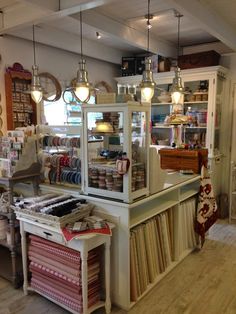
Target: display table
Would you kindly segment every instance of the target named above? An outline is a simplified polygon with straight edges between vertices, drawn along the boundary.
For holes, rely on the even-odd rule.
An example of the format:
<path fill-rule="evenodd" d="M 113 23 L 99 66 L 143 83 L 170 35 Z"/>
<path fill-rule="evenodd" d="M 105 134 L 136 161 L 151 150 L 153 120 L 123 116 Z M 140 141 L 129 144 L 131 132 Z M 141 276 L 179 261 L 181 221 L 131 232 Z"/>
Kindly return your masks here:
<path fill-rule="evenodd" d="M 113 232 L 111 252 L 112 259 L 111 262 L 112 279 L 111 286 L 111 298 L 112 302 L 123 309 L 128 310 L 137 303 L 131 300 L 130 292 L 131 284 L 130 276 L 131 274 L 130 259 L 131 252 L 130 245 L 130 235 L 135 228 L 142 225 L 148 220 L 158 215 L 163 213 L 170 208 L 173 208 L 174 215 L 173 219 L 174 231 L 174 243 L 175 257 L 171 264 L 165 271 L 158 275 L 153 283 L 149 284 L 146 290 L 139 296 L 138 301 L 147 293 L 172 269 L 196 247 L 193 245 L 187 248 L 185 244 L 189 238 L 188 228 L 193 229 L 193 221 L 188 219 L 183 214 L 182 205 L 184 202 L 196 197 L 199 191 L 200 183 L 200 175 L 183 175 L 176 172 L 167 174 L 163 186 L 162 190 L 147 197 L 142 198 L 131 204 L 119 202 L 104 198 L 84 195 L 79 195 L 90 203 L 96 206 L 97 215 L 110 221 L 116 225 L 115 231 Z M 40 185 L 41 192 L 56 192 L 56 187 L 52 185 Z M 67 190 L 66 192 L 78 197 L 79 192 Z M 191 212 L 187 210 L 186 215 Z"/>
<path fill-rule="evenodd" d="M 83 314 L 91 313 L 98 308 L 105 306 L 106 313 L 109 314 L 111 310 L 110 291 L 110 250 L 111 236 L 99 234 L 88 234 L 72 240 L 68 242 L 66 242 L 61 231 L 56 227 L 43 224 L 36 221 L 24 218 L 24 214 L 16 211 L 16 215 L 20 222 L 20 226 L 22 250 L 23 271 L 24 279 L 24 283 L 23 287 L 25 295 L 27 295 L 29 291 L 36 291 L 30 287 L 28 280 L 27 246 L 26 237 L 26 233 L 32 234 L 62 245 L 80 252 L 81 258 L 81 278 L 83 306 Z M 88 252 L 101 245 L 105 246 L 104 268 L 105 270 L 105 288 L 106 294 L 105 301 L 101 301 L 88 308 L 88 283 L 87 264 Z M 41 293 L 42 295 L 73 313 L 78 313 L 65 306 L 65 305 L 58 302 Z M 111 228 L 115 227 L 111 224 Z M 37 293 L 40 293 L 38 290 Z"/>

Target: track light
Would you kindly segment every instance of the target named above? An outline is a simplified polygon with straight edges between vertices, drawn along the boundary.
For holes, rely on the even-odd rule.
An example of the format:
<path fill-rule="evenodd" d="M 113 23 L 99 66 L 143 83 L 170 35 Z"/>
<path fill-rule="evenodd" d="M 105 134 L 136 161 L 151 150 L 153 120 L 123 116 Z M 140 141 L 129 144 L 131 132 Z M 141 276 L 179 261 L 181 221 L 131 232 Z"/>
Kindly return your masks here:
<path fill-rule="evenodd" d="M 101 34 L 98 32 L 96 32 L 96 36 L 98 40 L 99 39 L 101 38 Z"/>
<path fill-rule="evenodd" d="M 150 29 L 152 28 L 152 23 L 151 25 L 150 20 L 147 20 L 147 28 Z"/>

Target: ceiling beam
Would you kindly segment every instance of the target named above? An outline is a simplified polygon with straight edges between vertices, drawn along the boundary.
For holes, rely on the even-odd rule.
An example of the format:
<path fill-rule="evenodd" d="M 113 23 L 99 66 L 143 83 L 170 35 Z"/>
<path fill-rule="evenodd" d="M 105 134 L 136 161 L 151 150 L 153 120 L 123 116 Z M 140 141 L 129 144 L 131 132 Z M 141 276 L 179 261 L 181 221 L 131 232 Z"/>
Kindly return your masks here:
<path fill-rule="evenodd" d="M 40 43 L 61 49 L 72 52 L 78 54 L 78 59 L 80 54 L 80 44 L 79 46 L 80 39 L 78 35 L 66 32 L 60 29 L 46 25 L 42 25 L 44 26 L 37 28 L 36 40 Z M 121 64 L 121 58 L 126 54 L 121 50 L 110 47 L 104 45 L 98 41 L 89 40 L 84 38 L 83 41 L 83 54 L 86 56 L 109 62 L 116 64 Z M 23 30 L 14 31 L 11 35 L 32 41 L 32 33 L 31 29 L 27 28 Z"/>
<path fill-rule="evenodd" d="M 236 31 L 216 12 L 210 9 L 210 7 L 202 1 L 194 0 L 188 1 L 190 0 L 166 0 L 169 4 L 181 13 L 185 15 L 185 14 L 191 17 L 195 20 L 201 23 L 202 28 L 208 32 L 222 42 L 235 51 L 236 51 Z"/>
<path fill-rule="evenodd" d="M 99 30 L 112 35 L 123 40 L 125 42 L 135 47 L 146 50 L 147 48 L 147 32 L 142 32 L 136 29 L 129 25 L 127 25 L 119 21 L 117 21 L 99 13 L 94 10 L 90 10 L 83 13 L 83 22 Z M 176 47 L 166 42 L 162 39 L 158 39 L 158 38 L 151 34 L 150 39 L 150 52 L 158 54 L 165 56 L 174 57 L 176 56 Z M 73 17 L 78 18 L 75 14 Z"/>
<path fill-rule="evenodd" d="M 48 20 L 59 19 L 59 18 L 74 14 L 85 10 L 92 9 L 99 6 L 116 1 L 114 0 L 60 0 L 60 7 L 58 0 L 47 1 L 37 0 L 18 0 L 17 4 L 12 6 L 8 9 L 4 10 L 3 14 L 4 18 L 4 24 L 2 28 L 0 28 L 0 34 L 6 34 L 10 31 L 30 25 L 45 22 Z"/>

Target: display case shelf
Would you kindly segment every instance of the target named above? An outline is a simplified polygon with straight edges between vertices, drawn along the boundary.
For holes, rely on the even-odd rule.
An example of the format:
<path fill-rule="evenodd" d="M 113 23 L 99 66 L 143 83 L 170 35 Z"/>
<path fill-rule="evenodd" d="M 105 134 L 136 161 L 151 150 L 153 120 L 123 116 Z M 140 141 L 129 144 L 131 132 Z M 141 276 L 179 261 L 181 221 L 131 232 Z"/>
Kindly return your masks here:
<path fill-rule="evenodd" d="M 209 101 L 186 101 L 185 100 L 184 105 L 192 105 L 190 104 L 194 105 L 198 105 L 199 103 L 199 105 L 206 104 L 207 106 L 208 102 Z"/>
<path fill-rule="evenodd" d="M 139 206 L 134 209 L 130 211 L 130 228 L 132 228 L 149 219 L 156 215 L 161 213 L 168 209 L 169 208 L 174 206 L 178 204 L 180 202 L 179 201 L 172 199 L 166 199 L 166 197 L 164 197 L 159 199 L 160 203 L 158 203 L 158 207 L 153 206 L 153 204 L 145 205 L 145 211 L 143 211 L 143 207 L 144 205 Z M 155 204 L 155 201 L 151 202 Z"/>

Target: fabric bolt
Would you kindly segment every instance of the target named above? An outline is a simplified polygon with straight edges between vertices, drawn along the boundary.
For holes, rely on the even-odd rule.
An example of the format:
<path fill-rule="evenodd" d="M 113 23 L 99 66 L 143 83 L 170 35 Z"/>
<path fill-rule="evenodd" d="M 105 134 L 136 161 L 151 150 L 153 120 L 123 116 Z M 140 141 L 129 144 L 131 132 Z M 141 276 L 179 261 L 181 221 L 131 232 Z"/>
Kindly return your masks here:
<path fill-rule="evenodd" d="M 31 241 L 31 244 L 38 243 L 43 245 L 53 252 L 57 251 L 54 249 L 61 250 L 62 253 L 58 253 L 60 254 L 64 254 L 65 258 L 67 258 L 73 260 L 80 261 L 80 253 L 72 249 L 61 245 L 45 239 L 32 235 L 29 236 L 29 237 Z M 95 254 L 90 254 L 90 252 L 89 251 L 89 256 Z"/>
<path fill-rule="evenodd" d="M 56 278 L 59 282 L 64 283 L 73 288 L 76 288 L 81 287 L 81 282 L 80 278 L 73 277 L 71 278 L 55 270 L 55 271 L 50 268 L 50 265 L 47 267 L 35 261 L 31 261 L 30 264 L 30 268 L 29 268 L 31 272 L 38 272 L 46 275 L 51 278 Z"/>
<path fill-rule="evenodd" d="M 36 252 L 39 252 L 39 254 L 42 254 L 49 257 L 52 257 L 61 262 L 69 266 L 78 267 L 76 268 L 80 267 L 81 261 L 80 262 L 80 257 L 78 258 L 77 256 L 73 257 L 74 256 L 68 256 L 62 251 L 59 250 L 61 249 L 53 248 L 51 250 L 51 248 L 43 244 L 35 243 L 31 243 L 29 247 L 29 249 L 31 249 Z"/>
<path fill-rule="evenodd" d="M 73 301 L 62 294 L 57 292 L 57 290 L 53 289 L 42 283 L 39 280 L 32 278 L 31 284 L 32 288 L 34 288 L 37 292 L 37 290 L 42 293 L 55 300 L 63 304 L 76 311 L 80 312 L 82 309 L 82 303 L 77 301 Z"/>
<path fill-rule="evenodd" d="M 43 264 L 44 265 L 52 265 L 50 266 L 55 268 L 54 269 L 62 272 L 62 271 L 69 275 L 74 276 L 79 276 L 80 274 L 80 270 L 78 267 L 77 269 L 67 265 L 60 262 L 60 259 L 59 262 L 57 257 L 53 258 L 50 254 L 47 258 L 45 255 L 47 254 L 42 254 L 38 252 L 38 253 L 35 252 L 30 249 L 28 255 L 29 253 L 29 259 L 33 261 L 38 261 L 38 262 Z"/>
<path fill-rule="evenodd" d="M 65 259 L 74 263 L 80 264 L 80 253 L 70 248 L 61 245 L 51 241 L 32 235 L 30 235 L 31 245 L 39 248 L 39 252 L 42 252 L 42 249 L 52 253 L 51 254 L 55 257 L 55 255 L 63 257 L 63 259 Z M 88 252 L 88 266 L 90 263 L 91 260 L 92 262 L 99 256 L 99 250 L 97 249 Z"/>
<path fill-rule="evenodd" d="M 67 306 L 73 310 L 82 313 L 82 303 L 80 303 L 74 302 L 69 299 L 65 297 L 61 294 L 57 293 L 58 292 L 54 290 L 44 286 L 39 282 L 36 280 L 34 280 L 31 285 L 32 287 L 33 288 L 40 293 L 44 294 L 58 302 Z M 98 302 L 100 298 L 99 297 L 96 293 L 95 295 L 90 297 L 88 301 L 88 307 L 90 307 Z"/>
<path fill-rule="evenodd" d="M 62 304 L 75 311 L 82 312 L 83 303 L 82 296 L 81 269 L 80 271 L 81 264 L 80 253 L 72 249 L 39 237 L 34 235 L 29 235 L 30 243 L 28 252 L 28 256 L 30 261 L 29 269 L 31 273 L 31 287 L 36 291 L 53 300 Z M 88 307 L 92 306 L 100 300 L 100 292 L 101 288 L 100 281 L 100 273 L 99 248 L 88 252 Z"/>
<path fill-rule="evenodd" d="M 42 274 L 35 272 L 31 275 L 33 275 L 33 278 L 37 279 L 40 281 L 45 283 L 49 286 L 57 290 L 67 296 L 82 301 L 82 287 L 81 287 L 78 289 L 74 290 L 70 287 L 68 290 L 68 286 L 60 282 L 53 278 L 49 278 L 45 275 L 41 273 Z M 97 276 L 97 279 L 88 285 L 88 296 L 90 296 L 96 293 L 99 293 L 100 287 L 100 283 Z"/>
<path fill-rule="evenodd" d="M 35 271 L 32 272 L 32 277 L 40 281 L 43 281 L 48 283 L 49 285 L 54 287 L 58 289 L 58 290 L 66 295 L 68 294 L 69 295 L 73 296 L 74 298 L 78 298 L 78 296 L 82 294 L 82 289 L 81 285 L 77 287 L 72 287 L 65 282 L 59 281 L 58 278 L 49 277 L 46 273 Z"/>

